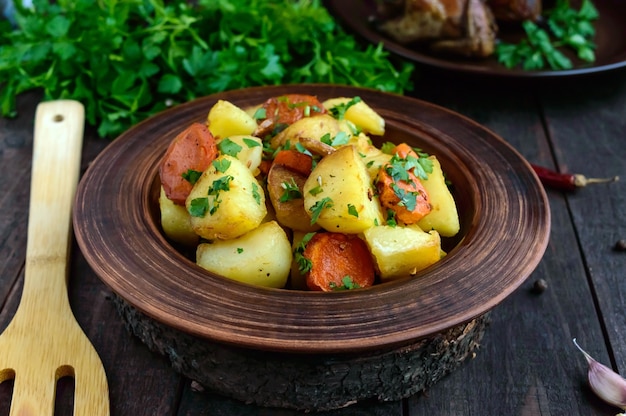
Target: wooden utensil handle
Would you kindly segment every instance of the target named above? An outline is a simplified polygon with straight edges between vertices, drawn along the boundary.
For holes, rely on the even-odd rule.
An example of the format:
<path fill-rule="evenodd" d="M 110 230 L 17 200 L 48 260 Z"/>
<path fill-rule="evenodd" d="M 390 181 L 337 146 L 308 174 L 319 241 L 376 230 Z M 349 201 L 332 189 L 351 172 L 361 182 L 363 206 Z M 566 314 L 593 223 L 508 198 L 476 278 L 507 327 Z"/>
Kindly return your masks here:
<path fill-rule="evenodd" d="M 71 228 L 71 211 L 79 178 L 84 124 L 84 107 L 80 102 L 68 100 L 59 100 L 40 103 L 37 108 L 35 121 L 27 246 L 24 297 L 40 292 L 54 299 L 64 299 L 67 294 L 67 266 Z M 57 273 L 63 275 L 65 279 L 57 278 Z M 57 296 L 49 291 L 59 292 Z"/>

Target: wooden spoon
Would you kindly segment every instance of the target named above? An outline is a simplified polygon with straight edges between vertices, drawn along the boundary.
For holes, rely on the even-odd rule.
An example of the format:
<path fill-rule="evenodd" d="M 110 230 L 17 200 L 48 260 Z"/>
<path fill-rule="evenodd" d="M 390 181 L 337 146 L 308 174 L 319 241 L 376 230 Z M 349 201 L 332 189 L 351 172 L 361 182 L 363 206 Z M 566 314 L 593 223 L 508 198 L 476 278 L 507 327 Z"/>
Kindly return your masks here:
<path fill-rule="evenodd" d="M 57 382 L 61 377 L 70 376 L 74 378 L 74 415 L 96 416 L 109 414 L 108 386 L 103 365 L 96 351 L 78 324 L 70 308 L 67 291 L 69 254 L 71 230 L 71 211 L 79 176 L 84 120 L 84 107 L 76 101 L 61 100 L 38 104 L 36 113 L 24 286 L 20 304 L 14 317 L 0 337 L 0 382 L 14 378 L 14 385 L 10 416 L 26 415 L 53 416 Z"/>

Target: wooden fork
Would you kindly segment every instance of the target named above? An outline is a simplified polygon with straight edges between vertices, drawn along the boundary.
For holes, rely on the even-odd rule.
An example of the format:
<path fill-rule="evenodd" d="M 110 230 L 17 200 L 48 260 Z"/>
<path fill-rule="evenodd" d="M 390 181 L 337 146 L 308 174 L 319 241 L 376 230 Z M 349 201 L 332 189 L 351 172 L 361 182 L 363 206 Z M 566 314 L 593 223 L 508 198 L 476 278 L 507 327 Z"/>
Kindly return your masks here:
<path fill-rule="evenodd" d="M 109 397 L 106 376 L 102 363 L 96 351 L 78 324 L 70 308 L 67 290 L 69 253 L 71 238 L 71 212 L 79 176 L 84 120 L 84 107 L 76 101 L 61 100 L 41 103 L 37 107 L 35 122 L 29 216 L 24 284 L 21 300 L 15 315 L 0 338 L 0 383 L 14 378 L 10 416 L 53 416 L 57 382 L 61 377 L 70 376 L 74 378 L 74 416 L 109 415 Z"/>

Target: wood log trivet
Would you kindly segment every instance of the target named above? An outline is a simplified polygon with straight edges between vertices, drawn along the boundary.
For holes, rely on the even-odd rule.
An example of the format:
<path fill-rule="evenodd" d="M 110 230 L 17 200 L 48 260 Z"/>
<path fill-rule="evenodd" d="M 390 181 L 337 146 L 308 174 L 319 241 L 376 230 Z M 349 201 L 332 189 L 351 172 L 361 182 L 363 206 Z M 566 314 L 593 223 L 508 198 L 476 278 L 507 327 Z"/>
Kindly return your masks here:
<path fill-rule="evenodd" d="M 342 408 L 363 400 L 395 401 L 411 396 L 420 391 L 431 386 L 453 370 L 474 353 L 482 338 L 490 319 L 490 311 L 471 321 L 409 345 L 366 353 L 352 354 L 306 355 L 252 350 L 213 342 L 180 331 L 160 323 L 139 312 L 118 296 L 114 296 L 116 307 L 128 330 L 154 351 L 168 358 L 174 369 L 189 378 L 198 382 L 208 390 L 246 403 L 266 407 L 274 407 L 313 411 L 320 411 Z"/>

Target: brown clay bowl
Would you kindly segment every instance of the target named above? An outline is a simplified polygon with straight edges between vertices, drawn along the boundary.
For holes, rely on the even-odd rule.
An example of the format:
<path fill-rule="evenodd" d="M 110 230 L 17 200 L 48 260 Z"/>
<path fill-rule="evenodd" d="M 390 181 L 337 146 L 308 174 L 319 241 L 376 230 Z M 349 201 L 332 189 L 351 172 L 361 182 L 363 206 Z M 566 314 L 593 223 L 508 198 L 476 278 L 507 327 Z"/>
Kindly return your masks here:
<path fill-rule="evenodd" d="M 126 321 L 140 320 L 188 337 L 188 342 L 201 343 L 237 352 L 245 359 L 264 351 L 263 361 L 303 356 L 332 358 L 343 357 L 375 357 L 382 352 L 397 352 L 483 317 L 525 281 L 538 264 L 547 246 L 550 226 L 549 204 L 542 186 L 525 159 L 501 138 L 473 121 L 452 111 L 412 98 L 365 89 L 328 85 L 294 85 L 243 89 L 212 95 L 169 109 L 137 125 L 120 136 L 95 159 L 79 184 L 74 212 L 74 227 L 79 247 L 96 274 L 118 295 Z M 221 98 L 243 107 L 259 104 L 270 97 L 289 93 L 313 94 L 322 99 L 341 96 L 360 96 L 386 119 L 387 131 L 381 141 L 406 142 L 438 157 L 451 184 L 462 222 L 460 235 L 444 242 L 448 256 L 416 276 L 353 291 L 325 293 L 262 288 L 240 283 L 209 273 L 196 265 L 167 241 L 160 228 L 157 198 L 160 184 L 157 173 L 159 161 L 173 137 L 192 122 L 204 120 L 211 106 Z M 284 399 L 268 404 L 302 408 L 321 408 L 307 400 Z M 390 396 L 368 391 L 369 396 L 395 399 L 417 391 L 405 386 Z M 341 395 L 350 402 L 368 396 L 364 393 L 354 397 L 344 391 Z M 237 398 L 232 388 L 220 386 L 216 389 Z M 191 377 L 201 378 L 202 369 L 187 370 Z M 266 405 L 265 399 L 244 398 L 249 401 Z M 300 363 L 295 359 L 292 364 L 297 373 Z M 174 365 L 185 373 L 185 365 Z M 143 326 L 138 332 L 154 330 Z M 349 402 L 331 404 L 336 408 Z M 138 334 L 145 342 L 150 337 Z"/>

